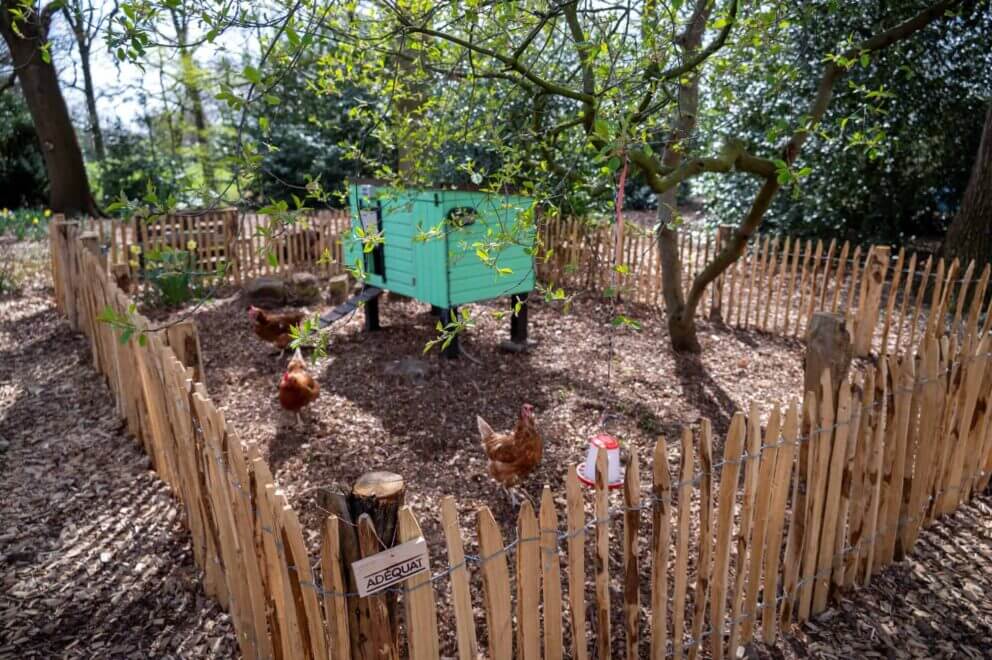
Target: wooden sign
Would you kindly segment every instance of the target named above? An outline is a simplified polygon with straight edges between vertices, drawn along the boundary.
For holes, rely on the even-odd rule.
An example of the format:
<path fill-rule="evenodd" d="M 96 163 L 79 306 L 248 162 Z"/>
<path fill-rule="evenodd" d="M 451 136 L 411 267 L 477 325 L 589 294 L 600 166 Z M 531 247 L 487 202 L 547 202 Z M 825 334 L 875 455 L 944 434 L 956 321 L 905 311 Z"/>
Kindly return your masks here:
<path fill-rule="evenodd" d="M 387 550 L 354 562 L 351 565 L 359 595 L 365 597 L 379 592 L 404 581 L 413 576 L 429 570 L 429 556 L 426 541 L 422 537 L 393 547 Z"/>

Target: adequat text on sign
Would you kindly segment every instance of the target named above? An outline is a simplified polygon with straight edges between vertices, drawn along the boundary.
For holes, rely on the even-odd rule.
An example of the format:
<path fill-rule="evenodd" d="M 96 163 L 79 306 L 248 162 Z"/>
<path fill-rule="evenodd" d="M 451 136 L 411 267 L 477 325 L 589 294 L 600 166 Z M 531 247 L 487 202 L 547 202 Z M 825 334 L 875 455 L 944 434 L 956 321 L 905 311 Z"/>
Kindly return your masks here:
<path fill-rule="evenodd" d="M 397 584 L 415 575 L 429 570 L 429 556 L 426 542 L 421 536 L 420 538 L 401 544 L 371 556 L 352 563 L 351 565 L 359 595 L 365 597 L 379 592 Z"/>

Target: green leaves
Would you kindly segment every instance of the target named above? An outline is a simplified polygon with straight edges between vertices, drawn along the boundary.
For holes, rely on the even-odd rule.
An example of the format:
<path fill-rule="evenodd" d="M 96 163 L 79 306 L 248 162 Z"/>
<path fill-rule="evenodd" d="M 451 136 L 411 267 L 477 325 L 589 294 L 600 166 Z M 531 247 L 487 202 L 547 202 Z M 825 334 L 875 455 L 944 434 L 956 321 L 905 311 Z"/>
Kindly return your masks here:
<path fill-rule="evenodd" d="M 260 71 L 256 68 L 250 65 L 246 65 L 242 70 L 242 74 L 246 80 L 255 85 L 262 83 L 262 77 Z"/>

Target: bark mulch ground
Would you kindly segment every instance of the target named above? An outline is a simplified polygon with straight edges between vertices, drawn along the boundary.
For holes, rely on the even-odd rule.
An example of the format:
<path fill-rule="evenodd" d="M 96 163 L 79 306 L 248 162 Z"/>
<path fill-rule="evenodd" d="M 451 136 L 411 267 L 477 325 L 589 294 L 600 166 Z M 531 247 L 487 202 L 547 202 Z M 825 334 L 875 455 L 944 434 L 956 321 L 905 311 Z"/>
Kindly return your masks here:
<path fill-rule="evenodd" d="M 148 459 L 119 422 L 109 391 L 92 367 L 87 340 L 72 331 L 51 305 L 50 292 L 29 285 L 21 296 L 0 300 L 0 658 L 230 658 L 238 653 L 229 617 L 204 595 L 177 505 L 149 467 Z"/>
<path fill-rule="evenodd" d="M 484 307 L 467 346 L 474 359 L 448 365 L 428 355 L 423 379 L 393 375 L 397 360 L 418 357 L 434 326 L 426 306 L 394 300 L 383 304 L 384 333 L 364 335 L 359 317 L 338 326 L 331 354 L 315 370 L 325 390 L 301 431 L 279 411 L 273 394 L 284 363 L 251 336 L 240 301 L 233 297 L 210 304 L 198 315 L 210 390 L 243 439 L 261 442 L 281 483 L 313 531 L 321 515 L 312 488 L 346 483 L 370 469 L 392 468 L 407 476 L 410 499 L 441 562 L 436 506 L 442 494 L 455 494 L 468 533 L 476 506 L 490 504 L 511 538 L 513 511 L 486 477 L 473 417 L 479 412 L 498 428 L 509 427 L 521 402 L 535 403 L 548 443 L 545 462 L 527 486 L 534 496 L 543 482 L 560 491 L 562 472 L 577 459 L 604 409 L 609 413 L 608 428 L 647 457 L 650 443 L 662 432 L 674 441 L 681 425 L 712 417 L 719 441 L 733 412 L 754 398 L 769 403 L 795 393 L 801 378 L 800 344 L 702 323 L 703 358 L 677 358 L 665 350 L 665 332 L 648 323 L 642 333 L 616 332 L 608 387 L 609 334 L 602 331 L 609 309 L 594 299 L 577 300 L 574 314 L 563 316 L 550 307 L 534 305 L 532 334 L 541 344 L 528 355 L 504 355 L 496 348 L 508 322 L 489 318 Z M 237 650 L 228 616 L 204 596 L 175 504 L 148 467 L 148 461 L 117 420 L 109 392 L 91 367 L 87 342 L 56 315 L 46 290 L 34 285 L 19 296 L 0 299 L 0 633 L 0 658 L 84 657 L 235 657 Z M 752 646 L 749 656 L 774 658 L 933 657 L 992 657 L 992 607 L 983 595 L 992 589 L 992 500 L 986 495 L 922 534 L 914 553 L 773 647 Z M 645 321 L 650 310 L 627 310 Z"/>

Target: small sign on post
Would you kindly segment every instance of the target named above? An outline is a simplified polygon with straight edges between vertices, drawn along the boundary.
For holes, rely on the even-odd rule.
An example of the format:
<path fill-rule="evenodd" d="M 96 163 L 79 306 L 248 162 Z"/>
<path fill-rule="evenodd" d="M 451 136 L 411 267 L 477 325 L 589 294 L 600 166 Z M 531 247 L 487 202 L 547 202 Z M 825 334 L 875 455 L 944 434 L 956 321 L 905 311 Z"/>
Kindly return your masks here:
<path fill-rule="evenodd" d="M 404 581 L 413 576 L 429 570 L 429 556 L 426 541 L 422 537 L 393 547 L 355 562 L 351 564 L 359 596 L 366 597 L 377 593 Z"/>

